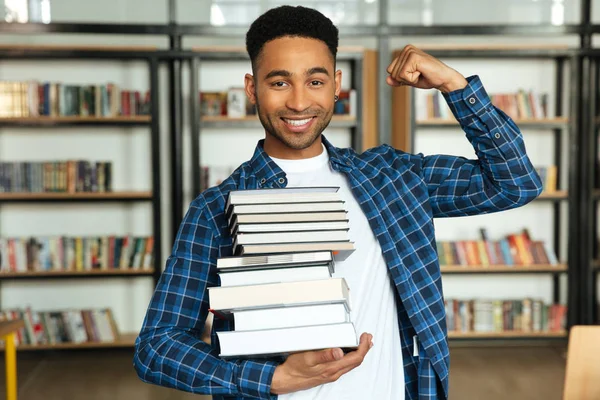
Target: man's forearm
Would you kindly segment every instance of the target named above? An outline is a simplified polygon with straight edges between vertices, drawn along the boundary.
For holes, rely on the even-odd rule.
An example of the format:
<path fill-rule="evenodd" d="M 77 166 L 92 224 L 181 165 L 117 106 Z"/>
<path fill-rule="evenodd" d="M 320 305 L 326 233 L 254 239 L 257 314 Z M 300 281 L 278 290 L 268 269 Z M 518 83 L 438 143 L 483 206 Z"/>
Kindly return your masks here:
<path fill-rule="evenodd" d="M 198 394 L 217 394 L 266 399 L 273 398 L 270 394 L 270 386 L 276 363 L 268 361 L 261 362 L 249 361 L 230 362 L 220 359 L 214 352 L 210 346 L 189 333 L 166 330 L 148 331 L 140 337 L 136 343 L 134 359 L 134 365 L 140 379 L 149 383 Z"/>

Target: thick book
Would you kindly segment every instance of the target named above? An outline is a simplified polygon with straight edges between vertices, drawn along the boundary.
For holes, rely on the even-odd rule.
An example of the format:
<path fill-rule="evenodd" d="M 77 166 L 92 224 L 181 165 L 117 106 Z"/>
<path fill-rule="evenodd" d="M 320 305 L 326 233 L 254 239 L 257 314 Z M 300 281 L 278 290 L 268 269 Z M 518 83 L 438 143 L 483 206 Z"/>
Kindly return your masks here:
<path fill-rule="evenodd" d="M 237 256 L 231 256 L 221 257 L 217 259 L 217 271 L 232 270 L 246 270 L 250 268 L 262 269 L 297 266 L 306 266 L 326 264 L 333 266 L 333 254 L 329 251 L 319 251 L 317 252 L 283 253 L 284 254 L 265 254 L 239 257 Z"/>
<path fill-rule="evenodd" d="M 331 303 L 344 303 L 350 308 L 349 288 L 344 278 L 331 278 L 318 280 L 255 285 L 224 287 L 208 287 L 210 309 L 216 315 L 225 315 L 237 310 L 274 308 L 279 307 Z"/>
<path fill-rule="evenodd" d="M 235 331 L 242 331 L 268 329 L 275 329 L 304 326 L 311 326 L 351 322 L 350 313 L 344 304 L 326 304 L 256 310 L 236 311 L 233 315 Z"/>
<path fill-rule="evenodd" d="M 353 324 L 349 322 L 337 324 L 309 326 L 275 329 L 245 331 L 217 332 L 221 351 L 220 356 L 224 358 L 251 358 L 277 356 L 285 356 L 295 352 L 333 348 L 339 347 L 345 350 L 350 350 L 358 348 L 358 338 Z"/>
<path fill-rule="evenodd" d="M 221 287 L 249 285 L 301 281 L 305 281 L 331 278 L 332 274 L 332 269 L 326 264 L 321 266 L 292 267 L 273 269 L 256 269 L 243 271 L 229 272 L 220 272 L 219 274 Z"/>

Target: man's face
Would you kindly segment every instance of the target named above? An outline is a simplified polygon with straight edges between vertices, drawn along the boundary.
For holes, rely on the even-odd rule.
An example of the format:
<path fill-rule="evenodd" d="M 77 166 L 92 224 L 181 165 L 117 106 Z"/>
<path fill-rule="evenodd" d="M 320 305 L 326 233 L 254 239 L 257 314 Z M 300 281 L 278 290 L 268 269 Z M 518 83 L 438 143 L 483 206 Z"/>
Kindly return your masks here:
<path fill-rule="evenodd" d="M 334 107 L 334 96 L 339 93 L 341 81 L 341 71 L 334 72 L 334 60 L 328 48 L 324 42 L 314 39 L 291 37 L 283 37 L 266 43 L 255 65 L 255 76 L 246 75 L 246 91 L 251 103 L 256 104 L 259 118 L 267 133 L 267 141 L 269 135 L 278 140 L 279 154 L 282 150 L 289 154 L 296 150 L 302 150 L 310 148 L 330 122 Z"/>

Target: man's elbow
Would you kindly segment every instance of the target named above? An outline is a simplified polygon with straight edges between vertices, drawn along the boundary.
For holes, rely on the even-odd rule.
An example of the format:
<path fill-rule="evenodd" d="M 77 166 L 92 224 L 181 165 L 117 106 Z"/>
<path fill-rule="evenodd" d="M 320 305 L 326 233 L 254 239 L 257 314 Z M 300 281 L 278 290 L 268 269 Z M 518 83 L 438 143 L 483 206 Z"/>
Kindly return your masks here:
<path fill-rule="evenodd" d="M 531 202 L 540 196 L 543 190 L 542 184 L 532 184 L 524 186 L 517 187 L 512 190 L 501 190 L 498 202 L 499 202 L 498 206 L 507 209 L 522 207 Z"/>
<path fill-rule="evenodd" d="M 544 189 L 542 181 L 538 173 L 534 170 L 531 174 L 531 178 L 527 184 L 520 188 L 521 195 L 520 196 L 519 207 L 529 203 L 539 197 L 542 193 Z"/>
<path fill-rule="evenodd" d="M 159 384 L 159 382 L 154 378 L 158 375 L 153 373 L 152 368 L 154 361 L 152 358 L 152 352 L 147 350 L 148 346 L 147 342 L 142 340 L 138 337 L 134 347 L 133 366 L 139 379 L 146 383 Z"/>

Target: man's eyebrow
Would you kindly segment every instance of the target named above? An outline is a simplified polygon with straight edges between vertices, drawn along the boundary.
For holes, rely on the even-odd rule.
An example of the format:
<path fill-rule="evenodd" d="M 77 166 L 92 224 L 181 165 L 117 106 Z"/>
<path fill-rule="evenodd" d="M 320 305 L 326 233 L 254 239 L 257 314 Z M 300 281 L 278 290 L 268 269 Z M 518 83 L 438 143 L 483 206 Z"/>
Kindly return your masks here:
<path fill-rule="evenodd" d="M 290 72 L 286 70 L 271 70 L 265 77 L 265 79 L 268 79 L 279 76 L 287 78 L 291 77 L 293 74 Z"/>
<path fill-rule="evenodd" d="M 306 71 L 306 75 L 308 76 L 321 73 L 326 75 L 329 76 L 329 73 L 327 69 L 323 67 L 314 67 L 312 68 L 311 68 Z"/>
<path fill-rule="evenodd" d="M 265 79 L 269 79 L 275 77 L 280 77 L 289 78 L 295 75 L 291 72 L 286 70 L 271 70 L 265 77 Z M 310 76 L 316 74 L 324 74 L 328 76 L 330 75 L 327 69 L 323 67 L 312 67 L 305 72 L 305 76 Z"/>

